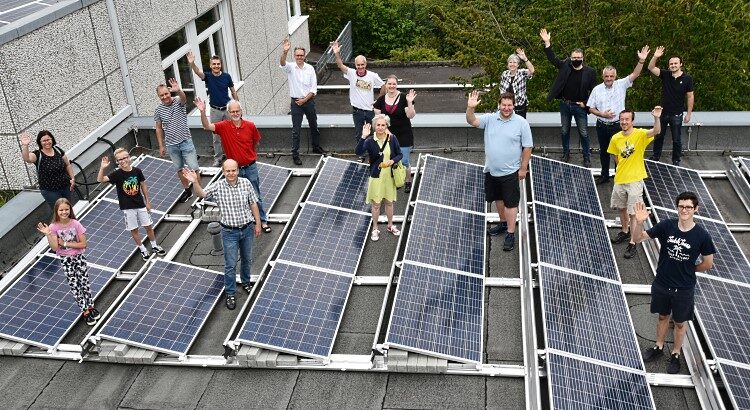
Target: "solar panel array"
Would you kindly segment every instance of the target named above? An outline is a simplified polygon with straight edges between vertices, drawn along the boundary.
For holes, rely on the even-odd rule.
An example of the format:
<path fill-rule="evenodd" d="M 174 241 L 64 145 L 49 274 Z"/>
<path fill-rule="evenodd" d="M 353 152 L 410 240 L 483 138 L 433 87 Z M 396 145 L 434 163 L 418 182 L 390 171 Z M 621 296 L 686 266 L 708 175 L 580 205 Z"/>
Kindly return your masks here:
<path fill-rule="evenodd" d="M 81 311 L 75 302 L 61 265 L 61 260 L 54 256 L 43 255 L 0 296 L 0 337 L 44 348 L 56 348 L 61 342 L 63 338 L 81 317 Z M 89 279 L 92 296 L 95 300 L 100 292 L 115 276 L 116 271 L 89 265 Z"/>
<path fill-rule="evenodd" d="M 291 169 L 280 167 L 275 165 L 257 162 L 262 199 L 266 212 L 269 213 L 287 182 L 291 176 L 292 172 Z"/>
<path fill-rule="evenodd" d="M 654 404 L 613 253 L 593 177 L 589 171 L 576 166 L 532 155 L 531 164 L 531 178 L 540 288 L 546 345 L 551 407 L 557 409 L 602 408 L 655 408 Z M 617 345 L 616 349 L 602 348 Z"/>
<path fill-rule="evenodd" d="M 320 171 L 303 207 L 293 225 L 237 337 L 238 342 L 309 357 L 326 359 L 330 355 L 370 226 L 371 218 L 365 203 L 370 168 L 363 164 L 328 157 Z"/>
<path fill-rule="evenodd" d="M 157 259 L 148 269 L 101 329 L 99 334 L 102 338 L 179 356 L 185 355 L 223 292 L 224 284 L 223 274 L 174 262 Z"/>
<path fill-rule="evenodd" d="M 695 314 L 706 335 L 707 342 L 716 360 L 730 398 L 736 408 L 750 408 L 750 355 L 750 278 L 750 264 L 722 217 L 706 185 L 696 171 L 655 162 L 647 161 L 650 178 L 646 180 L 647 195 L 652 206 L 652 212 L 658 221 L 678 217 L 673 199 L 680 193 L 687 190 L 697 193 L 700 202 L 696 222 L 705 228 L 711 236 L 717 251 L 714 257 L 714 268 L 703 273 L 698 273 L 695 295 Z"/>
<path fill-rule="evenodd" d="M 50 6 L 61 1 L 62 0 L 5 0 L 0 2 L 0 28 L 8 24 L 10 24 L 41 11 L 46 9 Z"/>
<path fill-rule="evenodd" d="M 422 175 L 407 242 L 386 336 L 386 345 L 406 350 L 467 363 L 480 363 L 482 359 L 486 215 L 484 211 L 484 179 L 482 166 L 426 155 L 424 171 Z"/>

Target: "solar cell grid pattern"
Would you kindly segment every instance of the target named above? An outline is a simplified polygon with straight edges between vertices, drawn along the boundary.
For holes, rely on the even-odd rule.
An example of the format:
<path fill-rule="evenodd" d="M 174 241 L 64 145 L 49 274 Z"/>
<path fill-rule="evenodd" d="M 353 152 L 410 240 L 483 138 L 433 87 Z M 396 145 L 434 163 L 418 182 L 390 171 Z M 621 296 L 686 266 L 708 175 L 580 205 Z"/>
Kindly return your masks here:
<path fill-rule="evenodd" d="M 238 336 L 239 341 L 271 348 L 311 357 L 329 357 L 346 302 L 353 277 L 329 273 L 322 271 L 276 262 L 268 276 Z"/>
<path fill-rule="evenodd" d="M 354 275 L 366 240 L 372 216 L 353 212 L 306 203 L 299 215 L 279 254 L 278 259 L 296 262 L 302 264 L 339 271 Z"/>
<path fill-rule="evenodd" d="M 743 409 L 750 409 L 750 370 L 740 367 L 731 365 L 722 361 L 720 363 L 720 367 L 724 374 L 724 378 L 726 379 L 726 384 L 731 393 L 732 398 L 736 401 L 736 408 Z"/>
<path fill-rule="evenodd" d="M 307 199 L 309 201 L 330 205 L 343 208 L 369 212 L 371 206 L 365 203 L 369 177 L 369 167 L 363 164 L 328 157 L 319 173 L 316 181 Z"/>
<path fill-rule="evenodd" d="M 723 220 L 708 190 L 697 171 L 665 164 L 648 160 L 645 160 L 646 164 L 648 176 L 644 181 L 645 186 L 652 206 L 657 206 L 668 209 L 672 209 L 676 206 L 674 201 L 678 194 L 685 191 L 691 191 L 696 193 L 699 199 L 701 206 L 700 214 L 705 217 L 719 220 Z"/>
<path fill-rule="evenodd" d="M 551 394 L 552 408 L 577 410 L 584 409 L 654 409 L 654 404 L 645 374 L 638 374 L 578 360 L 548 352 L 547 361 L 549 368 L 549 379 Z"/>
<path fill-rule="evenodd" d="M 149 156 L 145 156 L 136 166 L 143 172 L 149 192 L 149 196 L 152 208 L 154 210 L 166 213 L 170 210 L 184 190 L 178 179 L 172 162 L 165 160 L 156 158 Z M 117 194 L 114 188 L 104 196 L 116 202 L 117 202 Z M 114 169 L 110 168 L 110 172 Z"/>
<path fill-rule="evenodd" d="M 267 212 L 272 208 L 284 187 L 291 173 L 290 169 L 275 166 L 258 162 L 257 163 L 259 175 L 260 187 L 263 203 Z"/>
<path fill-rule="evenodd" d="M 750 283 L 750 265 L 731 231 L 723 222 L 718 222 L 696 218 L 696 222 L 705 229 L 711 237 L 717 251 L 714 257 L 714 267 L 704 273 L 744 283 Z M 652 208 L 652 212 L 660 221 L 671 218 L 677 218 L 677 213 L 673 211 L 668 211 L 656 208 Z"/>
<path fill-rule="evenodd" d="M 177 355 L 185 355 L 223 291 L 224 285 L 223 275 L 200 269 L 161 260 L 157 260 L 147 271 L 100 331 L 101 336 Z"/>
<path fill-rule="evenodd" d="M 49 348 L 53 347 L 60 343 L 64 335 L 81 317 L 81 311 L 75 302 L 61 265 L 61 260 L 45 254 L 34 265 L 0 297 L 0 336 L 24 340 L 34 345 Z M 92 297 L 96 298 L 100 291 L 114 276 L 115 272 L 90 266 L 88 270 Z"/>
<path fill-rule="evenodd" d="M 2 0 L 0 3 L 0 27 L 6 24 L 12 23 L 23 18 L 45 9 L 52 5 L 61 1 L 62 0 Z"/>
<path fill-rule="evenodd" d="M 482 353 L 482 339 L 483 278 L 404 263 L 400 275 L 397 291 L 394 300 L 387 338 L 387 343 L 399 346 L 409 350 L 425 351 L 462 361 L 480 363 Z"/>
<path fill-rule="evenodd" d="M 552 207 L 539 203 L 534 203 L 535 223 L 538 239 L 537 244 L 539 261 L 613 280 L 620 281 L 611 249 L 610 240 L 603 220 L 593 217 Z"/>
<path fill-rule="evenodd" d="M 484 245 L 486 223 L 485 216 L 419 202 L 415 206 L 405 253 L 403 259 L 482 275 L 484 274 L 485 244 Z"/>
<path fill-rule="evenodd" d="M 726 359 L 741 363 L 750 364 L 750 288 L 705 277 L 698 277 L 695 294 L 695 308 L 708 339 L 717 357 Z"/>
<path fill-rule="evenodd" d="M 740 157 L 739 160 L 741 164 L 745 167 L 746 171 L 746 172 L 750 173 L 750 159 L 744 157 Z"/>
<path fill-rule="evenodd" d="M 451 207 L 484 213 L 486 205 L 484 187 L 484 175 L 482 166 L 460 162 L 439 157 L 428 155 L 426 158 L 417 199 L 422 201 L 440 204 Z"/>
<path fill-rule="evenodd" d="M 599 202 L 599 198 L 592 174 L 588 169 L 575 166 L 565 163 L 536 156 L 531 157 L 531 174 L 533 190 L 533 200 L 555 205 L 593 215 L 603 216 Z"/>
<path fill-rule="evenodd" d="M 627 305 L 619 285 L 583 276 L 541 265 L 538 270 L 541 279 L 545 318 L 545 326 L 548 338 L 548 347 L 571 353 L 642 370 L 641 357 L 633 332 Z M 602 346 L 617 346 L 616 350 L 602 348 Z"/>

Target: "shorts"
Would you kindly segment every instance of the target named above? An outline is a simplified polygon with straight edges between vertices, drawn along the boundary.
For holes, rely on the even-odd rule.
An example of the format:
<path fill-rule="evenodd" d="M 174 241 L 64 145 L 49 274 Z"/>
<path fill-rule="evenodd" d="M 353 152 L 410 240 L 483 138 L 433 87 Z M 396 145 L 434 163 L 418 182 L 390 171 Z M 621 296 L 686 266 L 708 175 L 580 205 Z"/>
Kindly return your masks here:
<path fill-rule="evenodd" d="M 681 323 L 693 319 L 694 299 L 694 289 L 688 289 L 666 288 L 654 282 L 651 288 L 651 302 L 650 309 L 651 313 L 656 313 L 666 316 L 671 313 L 674 322 Z"/>
<path fill-rule="evenodd" d="M 179 144 L 169 145 L 165 147 L 172 161 L 175 168 L 178 172 L 185 167 L 197 171 L 199 167 L 196 150 L 193 143 L 192 139 L 189 138 Z"/>
<path fill-rule="evenodd" d="M 511 174 L 499 177 L 492 176 L 489 172 L 485 172 L 485 193 L 487 202 L 503 201 L 505 208 L 517 208 L 520 200 L 520 191 L 518 175 L 518 171 Z"/>
<path fill-rule="evenodd" d="M 626 208 L 629 215 L 635 214 L 634 207 L 635 203 L 643 202 L 643 195 L 644 185 L 643 180 L 625 184 L 615 184 L 611 196 L 611 207 L 614 209 L 622 209 Z"/>
<path fill-rule="evenodd" d="M 138 228 L 140 225 L 145 227 L 153 225 L 153 222 L 149 212 L 148 212 L 146 208 L 139 208 L 137 209 L 127 209 L 123 210 L 125 217 L 126 226 L 126 230 L 131 231 Z"/>
<path fill-rule="evenodd" d="M 410 167 L 410 155 L 412 148 L 413 147 L 406 147 L 402 146 L 400 147 L 403 157 L 401 161 L 404 166 L 408 168 Z"/>

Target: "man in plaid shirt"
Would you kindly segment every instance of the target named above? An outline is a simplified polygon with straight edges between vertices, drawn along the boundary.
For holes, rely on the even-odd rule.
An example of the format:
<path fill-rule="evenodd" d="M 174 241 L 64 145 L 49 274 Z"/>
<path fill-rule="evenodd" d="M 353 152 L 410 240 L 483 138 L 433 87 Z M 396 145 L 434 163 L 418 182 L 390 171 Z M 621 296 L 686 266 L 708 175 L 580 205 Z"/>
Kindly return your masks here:
<path fill-rule="evenodd" d="M 188 181 L 192 182 L 193 189 L 196 195 L 202 198 L 212 196 L 217 202 L 221 212 L 222 239 L 224 251 L 224 276 L 227 308 L 232 311 L 236 306 L 236 275 L 235 271 L 238 254 L 241 260 L 240 277 L 241 287 L 249 294 L 252 287 L 250 283 L 251 276 L 252 250 L 253 236 L 257 237 L 261 234 L 260 215 L 258 205 L 258 198 L 252 185 L 248 179 L 239 177 L 239 167 L 237 162 L 228 158 L 224 163 L 222 169 L 225 179 L 220 180 L 204 189 L 200 186 L 200 180 L 194 171 L 186 169 L 182 173 Z"/>

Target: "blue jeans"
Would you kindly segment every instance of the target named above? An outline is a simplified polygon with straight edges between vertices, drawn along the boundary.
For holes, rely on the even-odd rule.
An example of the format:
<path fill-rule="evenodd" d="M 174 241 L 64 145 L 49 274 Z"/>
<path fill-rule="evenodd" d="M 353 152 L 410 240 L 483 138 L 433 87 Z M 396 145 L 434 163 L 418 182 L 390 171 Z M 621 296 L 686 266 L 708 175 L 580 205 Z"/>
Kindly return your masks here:
<path fill-rule="evenodd" d="M 610 160 L 610 155 L 607 151 L 610 142 L 613 135 L 621 131 L 619 122 L 615 122 L 610 124 L 606 124 L 599 120 L 597 120 L 596 125 L 597 136 L 600 150 L 599 154 L 602 167 L 601 168 L 601 176 L 605 178 L 609 178 Z"/>
<path fill-rule="evenodd" d="M 589 140 L 587 126 L 587 117 L 588 113 L 581 107 L 573 103 L 568 103 L 561 100 L 560 104 L 561 126 L 561 134 L 563 149 L 563 154 L 569 155 L 570 151 L 570 135 L 571 119 L 575 118 L 576 125 L 579 133 L 583 154 L 584 161 L 590 160 Z"/>
<path fill-rule="evenodd" d="M 264 208 L 263 202 L 260 190 L 260 186 L 258 168 L 256 163 L 254 163 L 247 167 L 239 169 L 238 176 L 248 179 L 251 183 L 259 199 L 258 205 L 261 220 L 262 224 L 267 222 L 267 216 L 266 212 Z"/>
<path fill-rule="evenodd" d="M 238 253 L 241 261 L 240 278 L 242 284 L 250 283 L 251 277 L 252 253 L 252 247 L 254 235 L 253 223 L 247 225 L 244 229 L 228 229 L 223 227 L 221 232 L 224 251 L 224 281 L 226 294 L 232 296 L 236 294 L 236 268 Z"/>
<path fill-rule="evenodd" d="M 360 138 L 361 138 L 363 126 L 367 123 L 371 123 L 374 117 L 374 111 L 370 110 L 369 111 L 360 109 L 352 106 L 352 114 L 354 125 L 354 133 L 355 145 L 358 143 Z"/>
<path fill-rule="evenodd" d="M 672 153 L 672 162 L 680 162 L 682 150 L 681 133 L 683 114 L 681 113 L 676 115 L 662 115 L 660 119 L 661 130 L 657 137 L 654 139 L 653 148 L 653 156 L 650 158 L 658 161 L 661 156 L 665 137 L 667 130 L 667 125 L 670 125 L 673 146 Z"/>
<path fill-rule="evenodd" d="M 47 204 L 51 210 L 54 210 L 54 205 L 56 201 L 60 198 L 65 198 L 72 202 L 72 193 L 69 187 L 59 190 L 40 190 L 42 196 Z"/>
<path fill-rule="evenodd" d="M 313 98 L 300 107 L 296 102 L 294 98 L 291 99 L 292 130 L 292 155 L 296 157 L 299 155 L 300 138 L 300 132 L 303 115 L 307 118 L 310 131 L 311 140 L 313 149 L 320 147 L 320 133 L 317 124 L 317 116 L 315 106 L 315 99 Z"/>

